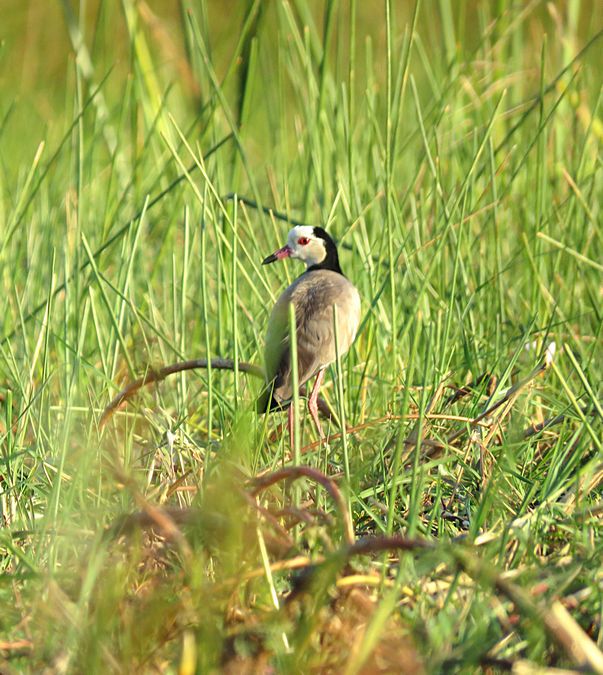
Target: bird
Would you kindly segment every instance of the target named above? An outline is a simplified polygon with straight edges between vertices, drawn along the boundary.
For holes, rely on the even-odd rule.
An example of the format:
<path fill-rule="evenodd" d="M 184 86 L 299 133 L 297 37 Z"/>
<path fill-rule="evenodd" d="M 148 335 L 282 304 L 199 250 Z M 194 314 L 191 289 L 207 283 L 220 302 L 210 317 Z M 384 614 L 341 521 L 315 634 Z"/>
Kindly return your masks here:
<path fill-rule="evenodd" d="M 298 367 L 298 383 L 300 387 L 316 376 L 315 382 L 308 400 L 308 408 L 320 438 L 325 439 L 318 415 L 318 397 L 326 368 L 336 360 L 337 354 L 344 355 L 352 345 L 359 327 L 361 311 L 361 301 L 359 291 L 344 275 L 340 266 L 336 244 L 323 227 L 296 224 L 289 232 L 286 245 L 264 259 L 262 264 L 266 265 L 288 258 L 300 260 L 306 265 L 306 270 L 281 293 L 272 310 L 267 325 L 264 356 L 266 385 L 257 402 L 257 411 L 263 413 L 283 409 L 293 396 L 293 389 L 289 329 L 289 304 L 294 306 Z M 293 445 L 293 405 L 288 406 L 288 425 L 290 438 Z M 336 307 L 338 346 L 336 351 L 333 307 Z"/>

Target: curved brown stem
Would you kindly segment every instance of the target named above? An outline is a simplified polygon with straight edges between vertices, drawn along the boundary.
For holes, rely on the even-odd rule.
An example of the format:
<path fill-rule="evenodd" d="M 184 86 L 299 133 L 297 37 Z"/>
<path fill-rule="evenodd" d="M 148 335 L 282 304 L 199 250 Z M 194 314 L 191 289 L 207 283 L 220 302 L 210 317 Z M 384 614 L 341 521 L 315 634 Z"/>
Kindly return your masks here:
<path fill-rule="evenodd" d="M 417 538 L 410 538 L 400 535 L 393 535 L 391 536 L 374 536 L 366 537 L 357 541 L 349 547 L 346 553 L 348 558 L 358 555 L 366 555 L 384 552 L 384 551 L 397 550 L 410 551 L 432 549 L 435 545 L 428 540 Z"/>
<path fill-rule="evenodd" d="M 104 409 L 99 422 L 99 428 L 102 428 L 117 409 L 135 395 L 140 389 L 151 384 L 162 381 L 173 374 L 190 370 L 211 368 L 217 370 L 225 370 L 234 371 L 235 369 L 261 379 L 265 378 L 261 366 L 245 362 L 234 363 L 234 359 L 214 358 L 212 359 L 195 359 L 173 363 L 158 370 L 150 369 L 141 377 L 127 384 L 111 401 Z M 332 418 L 332 413 L 326 401 L 319 396 L 317 403 L 318 409 L 328 418 Z"/>
<path fill-rule="evenodd" d="M 145 375 L 127 384 L 112 400 L 105 408 L 100 419 L 99 425 L 101 428 L 118 408 L 145 386 L 165 379 L 170 375 L 189 370 L 210 368 L 217 370 L 235 370 L 235 362 L 231 359 L 216 358 L 212 359 L 195 359 L 174 363 L 157 370 L 149 369 Z M 264 377 L 262 369 L 258 366 L 244 362 L 238 362 L 238 370 L 260 378 Z"/>
<path fill-rule="evenodd" d="M 344 537 L 348 546 L 353 546 L 355 539 L 353 526 L 349 512 L 342 494 L 334 481 L 323 473 L 310 467 L 304 466 L 296 466 L 292 467 L 287 467 L 251 480 L 251 495 L 255 496 L 272 485 L 283 480 L 296 480 L 303 477 L 308 478 L 321 485 L 334 501 L 341 515 L 344 526 Z"/>

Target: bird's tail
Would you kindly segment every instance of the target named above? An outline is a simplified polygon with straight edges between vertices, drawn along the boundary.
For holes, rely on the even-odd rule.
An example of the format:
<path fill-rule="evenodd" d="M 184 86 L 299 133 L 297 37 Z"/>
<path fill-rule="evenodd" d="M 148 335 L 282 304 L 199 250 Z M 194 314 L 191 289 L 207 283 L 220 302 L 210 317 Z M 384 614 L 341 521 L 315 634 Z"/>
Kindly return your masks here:
<path fill-rule="evenodd" d="M 278 410 L 282 410 L 284 407 L 282 403 L 274 397 L 274 382 L 272 382 L 267 384 L 256 400 L 256 410 L 257 414 L 263 414 L 272 412 Z"/>

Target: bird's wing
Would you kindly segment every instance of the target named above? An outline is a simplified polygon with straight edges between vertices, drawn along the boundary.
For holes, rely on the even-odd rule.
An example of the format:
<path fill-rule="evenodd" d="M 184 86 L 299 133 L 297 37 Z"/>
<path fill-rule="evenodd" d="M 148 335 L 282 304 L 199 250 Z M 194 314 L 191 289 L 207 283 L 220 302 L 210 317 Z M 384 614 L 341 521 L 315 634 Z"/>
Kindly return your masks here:
<path fill-rule="evenodd" d="M 272 311 L 268 323 L 265 341 L 265 361 L 266 377 L 268 382 L 273 382 L 282 368 L 282 364 L 285 359 L 288 360 L 289 346 L 289 326 L 288 309 L 291 299 L 288 288 L 279 298 Z"/>
<path fill-rule="evenodd" d="M 298 379 L 300 386 L 313 376 L 323 364 L 321 356 L 332 340 L 332 328 L 327 321 L 321 321 L 317 315 L 310 318 L 306 316 L 300 321 L 296 311 Z M 279 400 L 286 400 L 292 397 L 292 376 L 290 352 L 290 338 L 287 323 L 280 339 L 267 345 L 266 359 L 268 382 L 274 381 L 274 393 Z"/>

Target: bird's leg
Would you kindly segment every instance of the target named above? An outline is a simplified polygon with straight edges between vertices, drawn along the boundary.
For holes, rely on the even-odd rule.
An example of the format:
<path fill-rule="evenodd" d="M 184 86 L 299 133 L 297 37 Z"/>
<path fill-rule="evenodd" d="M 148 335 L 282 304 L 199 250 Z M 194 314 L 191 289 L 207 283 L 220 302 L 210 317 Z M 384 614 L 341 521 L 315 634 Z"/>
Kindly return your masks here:
<path fill-rule="evenodd" d="M 318 408 L 317 401 L 320 389 L 324 376 L 324 369 L 320 369 L 318 373 L 311 393 L 308 402 L 308 408 L 317 429 L 320 439 L 323 440 L 325 436 L 321 426 L 318 414 Z"/>

